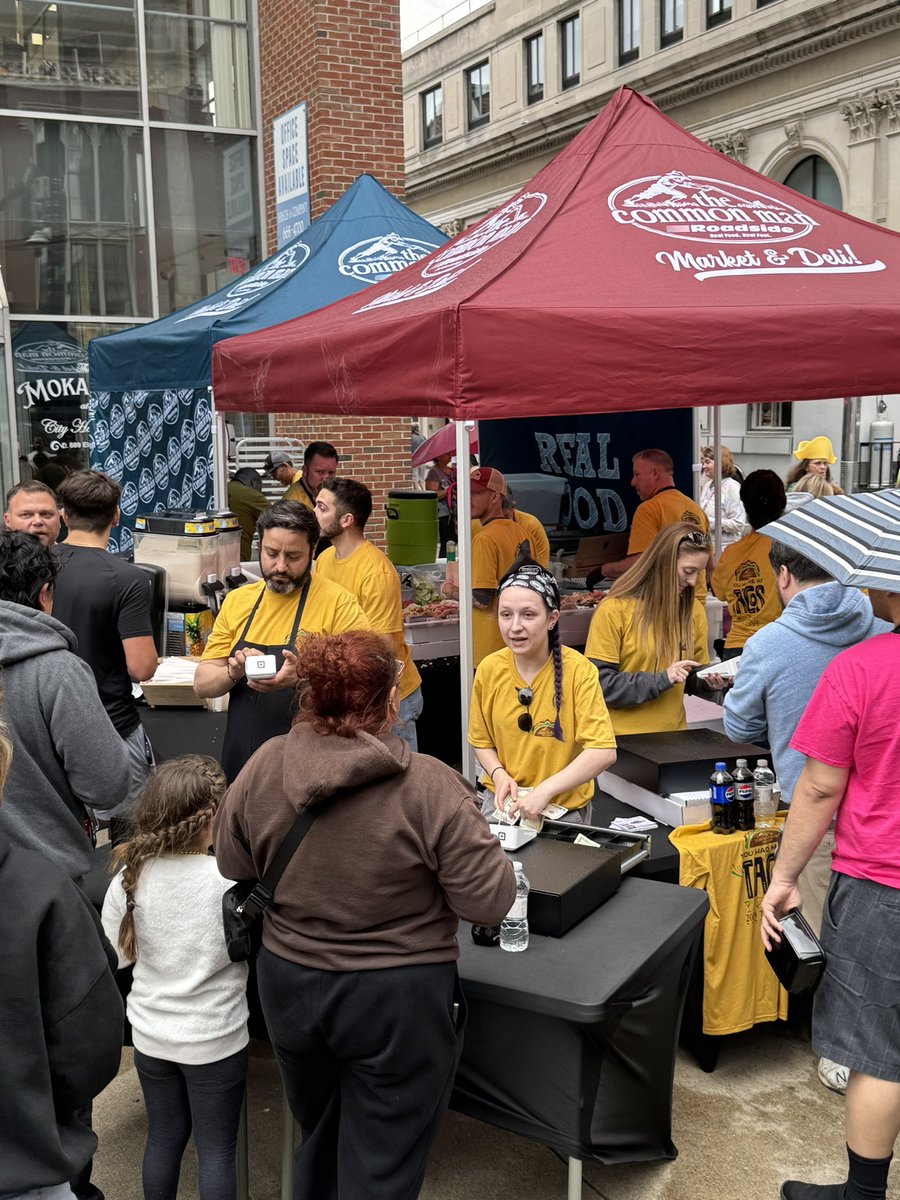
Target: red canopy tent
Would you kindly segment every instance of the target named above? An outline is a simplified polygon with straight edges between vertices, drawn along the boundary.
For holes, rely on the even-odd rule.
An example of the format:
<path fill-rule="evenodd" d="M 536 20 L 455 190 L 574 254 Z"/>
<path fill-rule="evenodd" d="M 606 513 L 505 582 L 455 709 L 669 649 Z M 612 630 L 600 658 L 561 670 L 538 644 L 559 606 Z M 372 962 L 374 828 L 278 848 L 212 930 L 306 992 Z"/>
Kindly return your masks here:
<path fill-rule="evenodd" d="M 642 96 L 622 88 L 598 116 L 512 200 L 392 280 L 304 317 L 226 342 L 215 349 L 213 376 L 219 410 L 303 411 L 486 418 L 810 398 L 892 392 L 900 385 L 900 236 L 818 204 L 718 153 L 673 123 Z"/>
<path fill-rule="evenodd" d="M 218 344 L 213 351 L 214 396 L 218 411 L 302 411 L 339 414 L 430 415 L 457 419 L 457 460 L 466 461 L 468 439 L 463 420 L 805 399 L 895 392 L 900 385 L 900 236 L 818 204 L 724 156 L 681 129 L 641 95 L 623 88 L 582 132 L 506 204 L 391 280 L 306 316 Z M 471 645 L 464 605 L 460 628 L 464 715 L 471 678 Z M 458 494 L 460 524 L 469 527 L 469 494 L 465 473 Z M 465 540 L 459 562 L 461 595 L 469 594 L 470 572 Z"/>

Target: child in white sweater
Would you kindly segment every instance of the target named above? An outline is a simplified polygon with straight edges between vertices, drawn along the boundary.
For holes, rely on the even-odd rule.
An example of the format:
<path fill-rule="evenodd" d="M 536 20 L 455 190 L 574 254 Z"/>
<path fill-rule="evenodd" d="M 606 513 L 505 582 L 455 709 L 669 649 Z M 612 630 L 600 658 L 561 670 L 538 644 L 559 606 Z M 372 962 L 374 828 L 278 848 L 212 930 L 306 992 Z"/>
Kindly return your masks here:
<path fill-rule="evenodd" d="M 134 815 L 137 833 L 115 852 L 114 864 L 121 868 L 110 884 L 101 915 L 107 936 L 118 951 L 120 967 L 134 963 L 134 982 L 126 1005 L 133 1032 L 134 1059 L 147 1107 L 148 1133 L 142 1172 L 144 1200 L 176 1200 L 182 1156 L 192 1131 L 198 1159 L 200 1200 L 236 1200 L 235 1145 L 245 1086 L 248 1037 L 246 988 L 247 966 L 229 961 L 222 927 L 222 895 L 232 884 L 221 876 L 209 851 L 212 819 L 226 787 L 224 773 L 212 759 L 190 754 L 161 764 L 145 788 Z"/>

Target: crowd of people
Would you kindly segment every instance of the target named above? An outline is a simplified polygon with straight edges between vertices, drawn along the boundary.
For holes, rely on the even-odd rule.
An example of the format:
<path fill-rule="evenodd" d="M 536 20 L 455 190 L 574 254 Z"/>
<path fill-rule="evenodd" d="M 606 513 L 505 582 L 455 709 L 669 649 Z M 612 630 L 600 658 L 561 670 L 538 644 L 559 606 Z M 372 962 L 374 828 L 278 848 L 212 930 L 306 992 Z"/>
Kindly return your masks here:
<path fill-rule="evenodd" d="M 607 582 L 582 654 L 560 642 L 561 597 L 543 528 L 515 505 L 502 472 L 472 467 L 472 602 L 476 666 L 467 736 L 481 770 L 477 786 L 416 748 L 422 684 L 404 637 L 398 572 L 366 534 L 373 498 L 364 482 L 339 476 L 334 446 L 312 442 L 298 471 L 288 452 L 273 452 L 263 469 L 288 490 L 272 504 L 247 472 L 235 474 L 228 495 L 247 500 L 244 533 L 258 539 L 260 579 L 226 595 L 194 677 L 199 697 L 230 696 L 221 763 L 192 754 L 157 765 L 130 688 L 156 668 L 147 584 L 140 570 L 105 551 L 118 516 L 118 485 L 99 471 L 71 472 L 55 494 L 38 481 L 11 489 L 0 544 L 0 789 L 0 887 L 22 919 L 0 952 L 4 1055 L 13 1085 L 0 1101 L 0 1200 L 103 1200 L 91 1179 L 91 1103 L 117 1070 L 123 1030 L 123 1005 L 110 968 L 131 972 L 126 1008 L 149 1126 L 141 1176 L 147 1200 L 174 1200 L 187 1140 L 197 1148 L 201 1200 L 234 1198 L 236 1137 L 248 1062 L 247 964 L 230 962 L 222 930 L 222 897 L 233 881 L 261 877 L 300 817 L 308 826 L 265 914 L 256 971 L 262 1010 L 302 1140 L 294 1175 L 297 1200 L 416 1196 L 451 1091 L 467 1015 L 456 969 L 458 920 L 497 926 L 516 895 L 513 868 L 483 819 L 497 811 L 535 821 L 554 804 L 565 821 L 590 824 L 598 778 L 615 762 L 618 734 L 683 730 L 686 691 L 722 699 L 726 732 L 737 741 L 768 742 L 790 814 L 764 906 L 763 940 L 777 941 L 785 912 L 800 905 L 825 944 L 829 964 L 816 1000 L 813 1041 L 822 1082 L 847 1094 L 848 1181 L 836 1186 L 786 1182 L 782 1200 L 882 1200 L 900 1117 L 897 972 L 900 820 L 889 796 L 900 744 L 899 594 L 843 588 L 818 564 L 764 533 L 786 511 L 786 486 L 769 470 L 740 475 L 728 455 L 720 471 L 730 539 L 715 563 L 710 526 L 713 449 L 704 447 L 701 504 L 676 489 L 671 456 L 656 448 L 635 455 L 632 483 L 639 499 L 624 559 L 604 564 L 591 583 Z M 721 656 L 742 655 L 736 681 L 697 670 L 710 663 L 705 601 L 707 582 L 732 613 Z M 99 819 L 109 825 L 114 872 L 99 916 L 85 897 Z M 423 480 L 447 509 L 440 537 L 452 541 L 455 475 L 448 458 Z M 825 438 L 800 445 L 801 484 L 835 461 Z M 275 675 L 260 679 L 247 665 L 266 654 L 276 657 Z"/>

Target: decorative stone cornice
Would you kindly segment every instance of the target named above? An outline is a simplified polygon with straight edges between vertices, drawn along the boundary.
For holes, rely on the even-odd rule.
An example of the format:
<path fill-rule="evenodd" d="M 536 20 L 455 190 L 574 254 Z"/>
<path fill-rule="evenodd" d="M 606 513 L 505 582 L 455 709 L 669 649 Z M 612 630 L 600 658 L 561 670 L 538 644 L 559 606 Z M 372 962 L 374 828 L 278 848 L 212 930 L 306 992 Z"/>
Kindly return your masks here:
<path fill-rule="evenodd" d="M 840 114 L 848 124 L 850 145 L 874 139 L 878 134 L 884 101 L 881 93 L 874 91 L 862 94 L 858 94 L 843 101 L 839 108 Z"/>
<path fill-rule="evenodd" d="M 804 126 L 804 121 L 802 115 L 795 119 L 784 123 L 784 131 L 787 142 L 789 146 L 792 150 L 798 150 L 803 146 Z"/>
<path fill-rule="evenodd" d="M 733 132 L 720 136 L 707 139 L 710 146 L 714 149 L 741 163 L 746 163 L 748 151 L 748 139 L 746 130 L 740 129 Z"/>

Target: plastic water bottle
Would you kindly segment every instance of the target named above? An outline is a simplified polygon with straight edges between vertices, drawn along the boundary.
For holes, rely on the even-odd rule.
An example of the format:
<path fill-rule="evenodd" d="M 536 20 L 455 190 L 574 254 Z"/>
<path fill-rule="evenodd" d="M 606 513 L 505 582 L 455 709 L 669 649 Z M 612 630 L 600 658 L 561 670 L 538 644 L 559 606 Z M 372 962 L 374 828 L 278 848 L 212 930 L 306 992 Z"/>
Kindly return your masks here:
<path fill-rule="evenodd" d="M 769 767 L 766 759 L 758 759 L 756 768 L 753 773 L 754 777 L 754 811 L 756 828 L 772 828 L 775 824 L 776 803 L 774 795 L 775 776 Z"/>
<path fill-rule="evenodd" d="M 734 784 L 732 775 L 727 771 L 725 762 L 721 761 L 715 763 L 715 769 L 710 778 L 710 802 L 712 810 L 712 829 L 716 834 L 731 834 L 735 828 Z"/>
<path fill-rule="evenodd" d="M 527 913 L 530 885 L 520 861 L 513 861 L 516 880 L 516 896 L 512 906 L 500 927 L 500 945 L 502 949 L 511 952 L 519 952 L 527 949 L 529 942 L 529 931 Z"/>
<path fill-rule="evenodd" d="M 735 789 L 736 822 L 738 830 L 749 831 L 755 829 L 755 798 L 754 775 L 748 766 L 747 760 L 739 757 L 736 761 L 736 768 L 733 774 Z"/>

